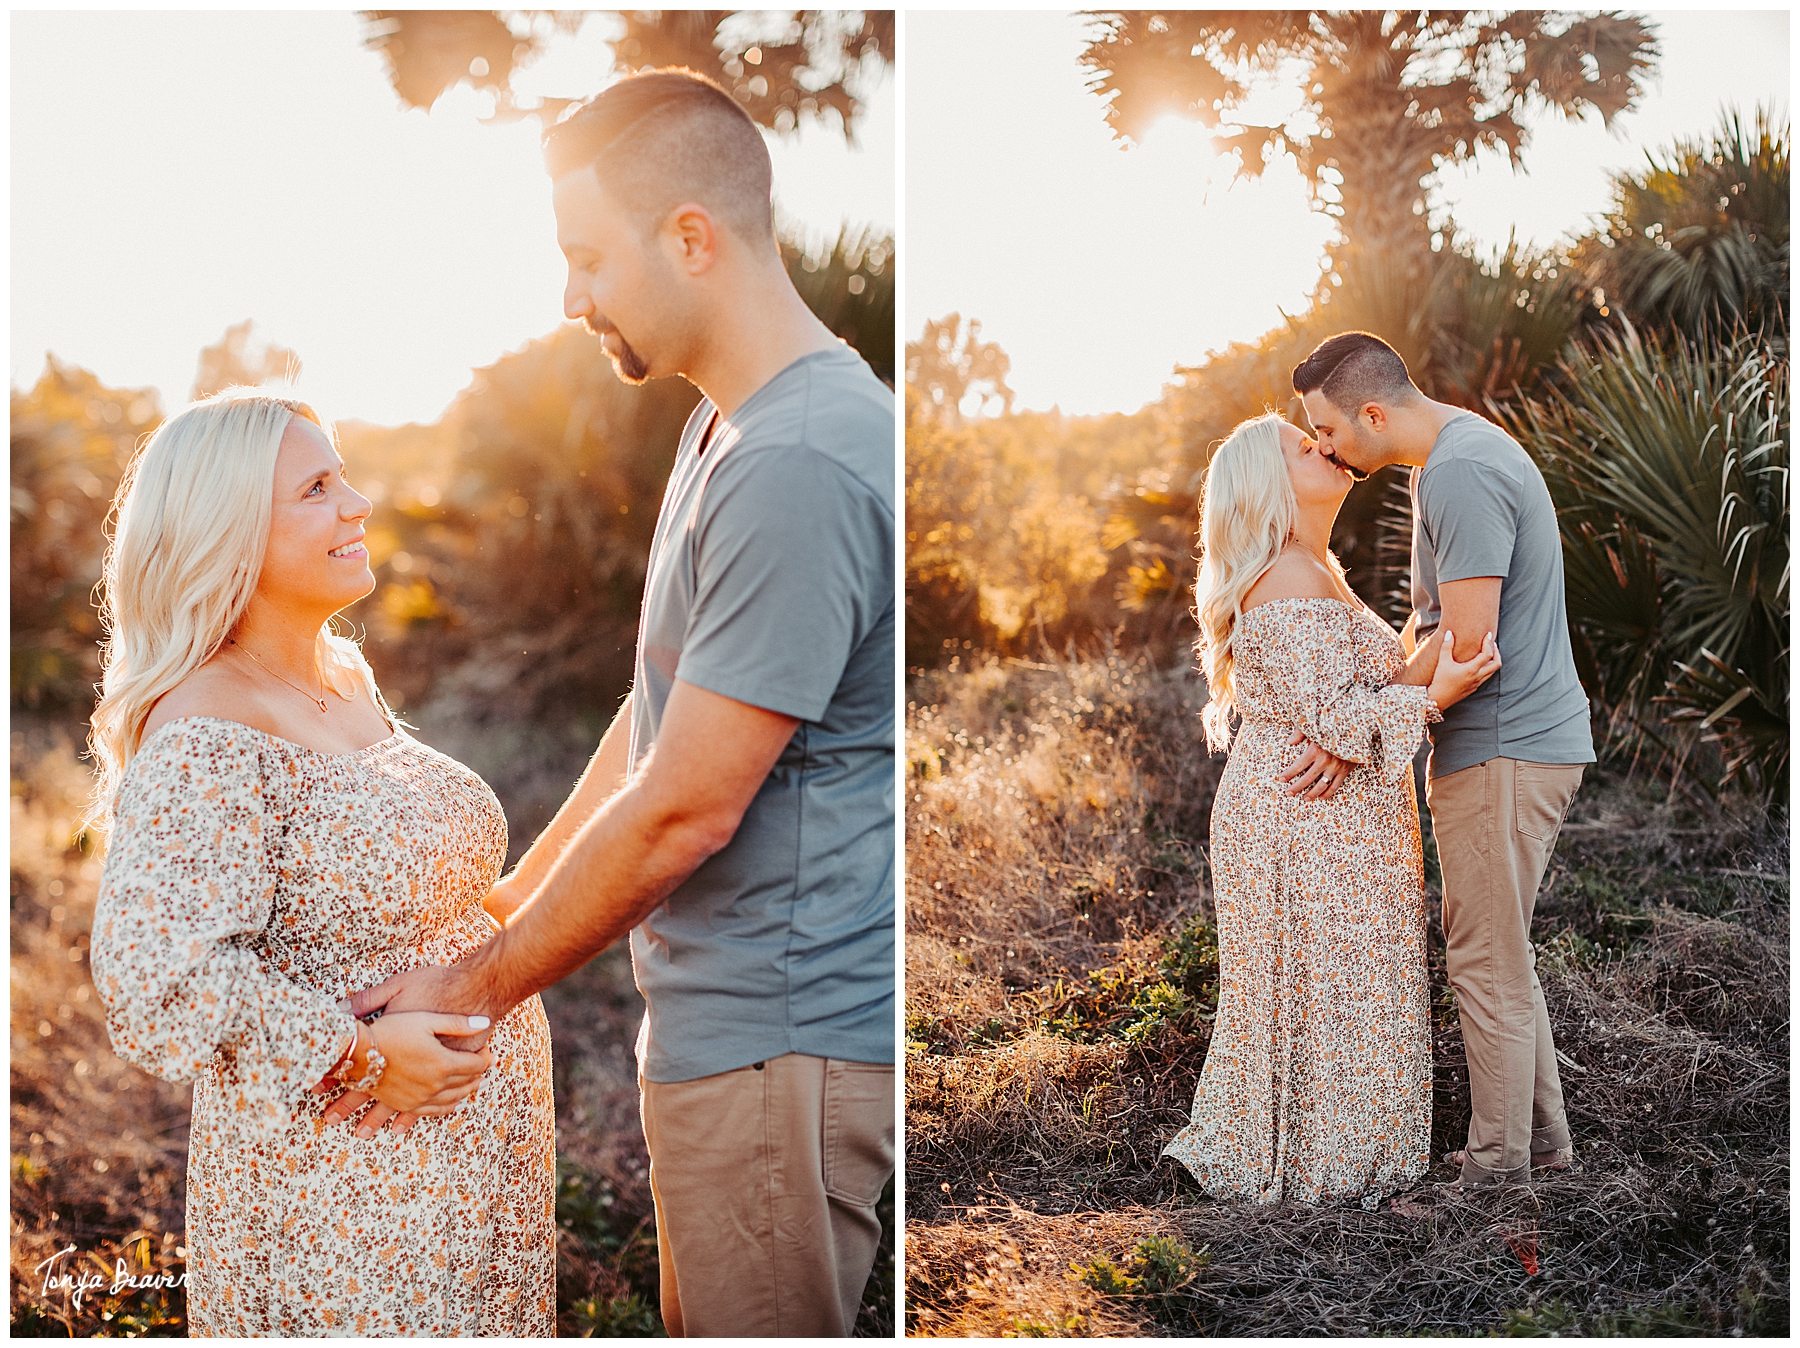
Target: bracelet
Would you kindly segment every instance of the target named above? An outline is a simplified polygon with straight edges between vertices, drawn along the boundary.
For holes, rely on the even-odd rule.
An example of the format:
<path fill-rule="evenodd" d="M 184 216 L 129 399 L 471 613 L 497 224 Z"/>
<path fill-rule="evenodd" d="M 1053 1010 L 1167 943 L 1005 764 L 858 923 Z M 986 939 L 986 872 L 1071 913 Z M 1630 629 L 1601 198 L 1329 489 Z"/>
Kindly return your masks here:
<path fill-rule="evenodd" d="M 357 1081 L 345 1083 L 349 1089 L 367 1093 L 373 1093 L 386 1066 L 386 1060 L 376 1043 L 372 1024 L 370 1029 L 370 1040 L 365 1071 L 363 1076 Z"/>
<path fill-rule="evenodd" d="M 325 1075 L 329 1078 L 336 1079 L 341 1083 L 353 1066 L 356 1047 L 358 1040 L 358 1034 L 353 1032 L 351 1043 L 344 1053 L 332 1066 Z"/>
<path fill-rule="evenodd" d="M 1434 699 L 1427 693 L 1425 704 L 1425 724 L 1439 724 L 1443 719 L 1442 711 Z"/>

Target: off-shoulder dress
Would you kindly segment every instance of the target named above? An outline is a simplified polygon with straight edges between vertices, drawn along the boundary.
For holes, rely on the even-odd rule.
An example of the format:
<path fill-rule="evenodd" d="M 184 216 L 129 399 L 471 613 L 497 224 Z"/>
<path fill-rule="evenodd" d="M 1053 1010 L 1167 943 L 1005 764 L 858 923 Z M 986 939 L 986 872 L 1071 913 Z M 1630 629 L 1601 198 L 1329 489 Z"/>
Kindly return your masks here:
<path fill-rule="evenodd" d="M 540 1001 L 532 996 L 499 1021 L 491 1037 L 492 1064 L 464 1112 L 420 1118 L 403 1136 L 384 1129 L 367 1140 L 320 1117 L 334 1096 L 310 1093 L 349 1040 L 354 1021 L 336 1002 L 405 968 L 455 961 L 477 949 L 497 927 L 480 904 L 504 865 L 507 826 L 497 801 L 477 774 L 399 731 L 354 753 L 324 754 L 229 720 L 187 716 L 159 727 L 131 763 L 119 793 L 94 927 L 92 968 L 116 1052 L 158 1077 L 194 1083 L 187 1189 L 188 1311 L 195 1336 L 548 1336 L 554 1333 L 554 1112 L 549 1030 Z"/>
<path fill-rule="evenodd" d="M 1220 950 L 1219 1008 L 1188 1124 L 1163 1148 L 1215 1196 L 1259 1203 L 1359 1200 L 1367 1208 L 1424 1173 L 1429 1163 L 1432 1070 L 1420 832 L 1411 765 L 1431 709 L 1425 688 L 1388 684 L 1405 661 L 1393 629 L 1362 606 L 1309 597 L 1260 603 L 1237 618 L 1233 635 L 1234 699 L 1242 718 L 1215 801 L 1209 834 L 1212 887 Z M 1337 756 L 1358 763 L 1330 800 L 1292 797 L 1278 777 L 1298 752 L 1288 742 L 1296 729 Z"/>

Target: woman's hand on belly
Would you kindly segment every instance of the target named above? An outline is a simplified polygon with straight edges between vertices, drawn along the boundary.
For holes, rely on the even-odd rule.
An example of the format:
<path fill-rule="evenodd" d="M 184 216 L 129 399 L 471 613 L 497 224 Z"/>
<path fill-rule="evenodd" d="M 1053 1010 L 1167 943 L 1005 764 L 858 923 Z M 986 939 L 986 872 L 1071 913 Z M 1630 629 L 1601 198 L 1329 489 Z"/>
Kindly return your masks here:
<path fill-rule="evenodd" d="M 1288 784 L 1288 793 L 1314 800 L 1330 799 L 1344 780 L 1358 765 L 1353 762 L 1338 758 L 1319 746 L 1308 741 L 1304 731 L 1296 729 L 1288 742 L 1289 746 L 1306 745 L 1298 759 L 1278 775 L 1281 781 Z"/>
<path fill-rule="evenodd" d="M 448 1114 L 475 1092 L 492 1059 L 486 1046 L 467 1052 L 449 1048 L 441 1040 L 446 1037 L 458 1038 L 488 1030 L 487 1018 L 444 1013 L 416 1011 L 387 1013 L 366 1030 L 386 1061 L 372 1092 L 375 1104 L 357 1129 L 358 1136 L 369 1137 L 391 1118 L 396 1132 L 404 1132 L 416 1116 Z M 351 1089 L 327 1110 L 326 1122 L 348 1118 L 371 1094 Z"/>

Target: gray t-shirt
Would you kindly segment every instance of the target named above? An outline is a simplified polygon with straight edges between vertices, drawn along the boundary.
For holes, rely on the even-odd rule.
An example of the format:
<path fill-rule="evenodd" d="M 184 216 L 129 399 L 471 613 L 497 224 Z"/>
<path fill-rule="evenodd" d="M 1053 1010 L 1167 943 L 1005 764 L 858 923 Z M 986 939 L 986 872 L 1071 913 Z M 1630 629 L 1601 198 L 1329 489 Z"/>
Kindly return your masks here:
<path fill-rule="evenodd" d="M 807 355 L 782 370 L 725 419 L 703 398 L 683 432 L 652 544 L 639 629 L 630 741 L 633 767 L 650 751 L 674 679 L 801 721 L 727 847 L 707 860 L 630 934 L 634 973 L 648 1007 L 638 1046 L 639 1070 L 652 1082 L 689 1081 L 792 1052 L 872 1063 L 894 1062 L 895 613 L 894 400 L 863 360 L 847 347 Z"/>
<path fill-rule="evenodd" d="M 1537 763 L 1566 764 L 1595 762 L 1587 700 L 1576 673 L 1567 627 L 1561 542 L 1552 501 L 1540 472 L 1521 446 L 1493 423 L 1470 413 L 1447 422 L 1436 439 L 1424 466 L 1413 471 L 1412 596 L 1422 639 L 1437 629 L 1439 584 L 1478 577 L 1502 576 L 1497 639 L 1503 668 L 1467 698 L 1451 707 L 1431 730 L 1433 746 L 1429 771 L 1435 779 L 1499 756 Z"/>

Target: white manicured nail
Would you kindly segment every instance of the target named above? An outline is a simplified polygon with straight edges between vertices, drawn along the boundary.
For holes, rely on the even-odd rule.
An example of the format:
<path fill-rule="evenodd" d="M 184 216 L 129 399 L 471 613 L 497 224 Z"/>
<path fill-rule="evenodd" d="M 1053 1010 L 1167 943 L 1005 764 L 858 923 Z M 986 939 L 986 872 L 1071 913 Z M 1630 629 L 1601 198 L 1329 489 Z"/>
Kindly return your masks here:
<path fill-rule="evenodd" d="M 470 1029 L 475 1030 L 486 1029 L 489 1025 L 489 1018 L 485 1016 L 472 1016 L 468 1018 L 468 1025 Z"/>

